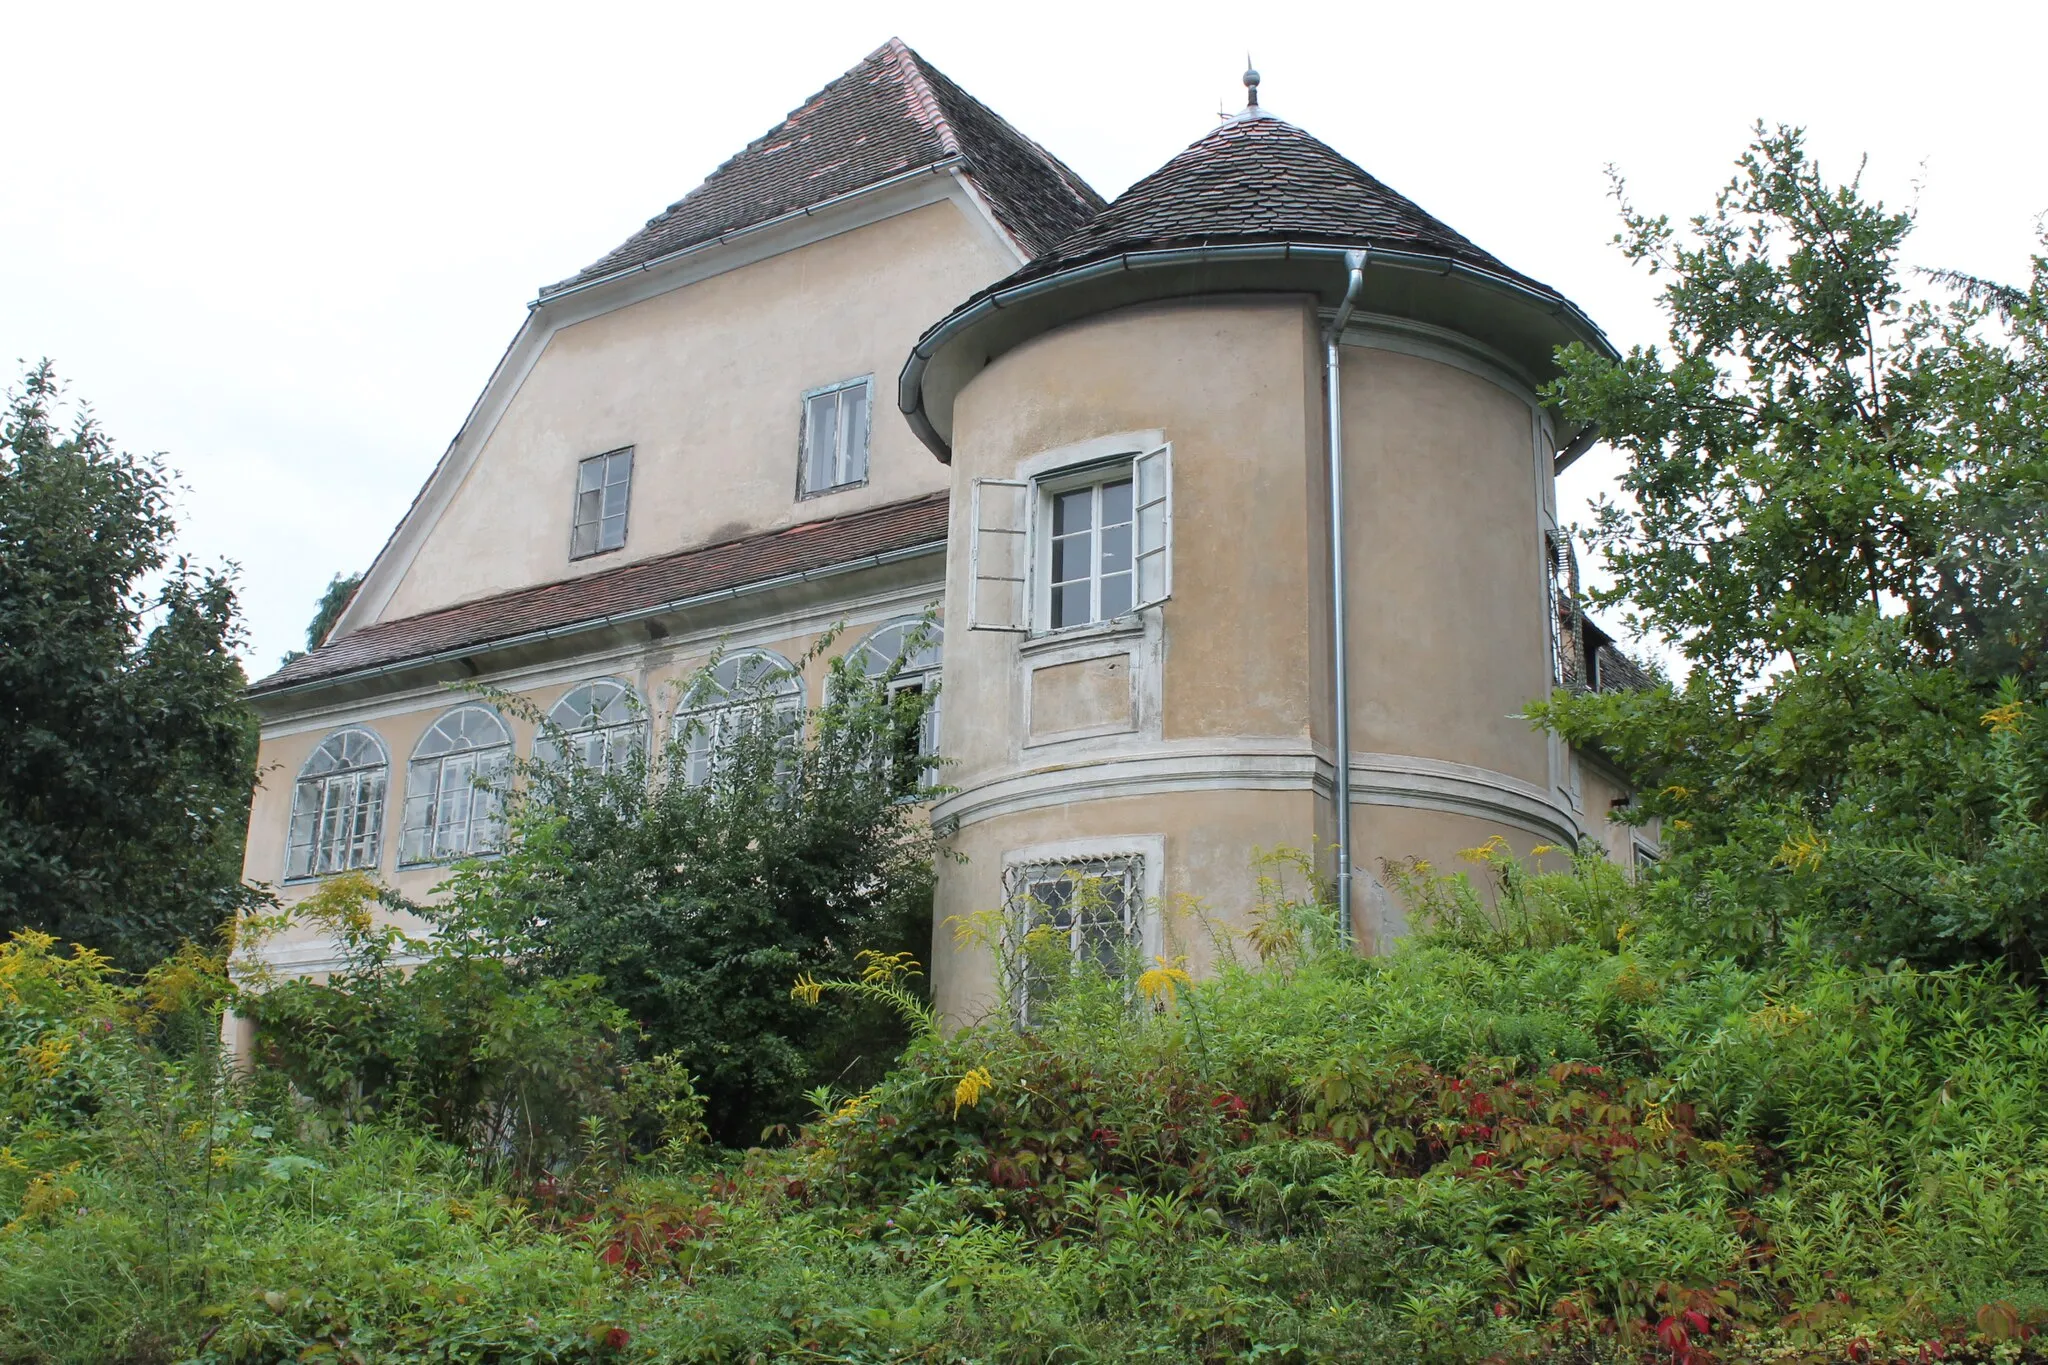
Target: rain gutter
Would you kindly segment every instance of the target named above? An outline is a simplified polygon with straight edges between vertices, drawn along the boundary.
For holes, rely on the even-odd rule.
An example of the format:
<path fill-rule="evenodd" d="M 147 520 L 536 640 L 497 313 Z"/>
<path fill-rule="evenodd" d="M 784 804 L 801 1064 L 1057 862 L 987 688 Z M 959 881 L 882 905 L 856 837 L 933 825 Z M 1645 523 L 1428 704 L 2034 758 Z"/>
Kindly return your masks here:
<path fill-rule="evenodd" d="M 1189 265 L 1211 265 L 1268 260 L 1345 263 L 1360 248 L 1281 243 L 1207 245 L 1127 252 L 1074 266 L 985 295 L 942 321 L 916 343 L 899 377 L 898 405 L 918 437 L 943 460 L 950 462 L 950 444 L 937 432 L 923 406 L 923 383 L 930 361 L 941 347 L 1004 310 L 1046 294 L 1097 279 L 1131 272 Z M 1612 346 L 1584 313 L 1562 297 L 1501 274 L 1444 255 L 1371 247 L 1372 259 L 1378 267 L 1465 278 L 1517 298 L 1567 322 L 1612 354 Z"/>
<path fill-rule="evenodd" d="M 1351 896 L 1353 869 L 1352 810 L 1344 477 L 1342 436 L 1341 339 L 1363 285 L 1368 251 L 1351 249 L 1345 256 L 1348 277 L 1345 293 L 1323 337 L 1326 398 L 1326 450 L 1328 465 L 1331 573 L 1330 598 L 1334 725 L 1333 729 L 1337 935 L 1339 946 L 1348 950 L 1352 940 Z"/>

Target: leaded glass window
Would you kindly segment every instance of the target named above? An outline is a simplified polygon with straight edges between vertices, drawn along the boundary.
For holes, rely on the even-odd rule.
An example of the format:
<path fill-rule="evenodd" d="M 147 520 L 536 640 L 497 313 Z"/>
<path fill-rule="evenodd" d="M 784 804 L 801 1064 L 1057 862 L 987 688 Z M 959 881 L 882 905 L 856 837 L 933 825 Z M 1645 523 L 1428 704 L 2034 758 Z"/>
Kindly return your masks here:
<path fill-rule="evenodd" d="M 1016 865 L 1005 870 L 1005 893 L 1016 960 L 1015 1005 L 1020 1026 L 1029 1027 L 1059 986 L 1059 973 L 1092 961 L 1108 977 L 1120 978 L 1141 937 L 1143 858 L 1135 854 Z"/>

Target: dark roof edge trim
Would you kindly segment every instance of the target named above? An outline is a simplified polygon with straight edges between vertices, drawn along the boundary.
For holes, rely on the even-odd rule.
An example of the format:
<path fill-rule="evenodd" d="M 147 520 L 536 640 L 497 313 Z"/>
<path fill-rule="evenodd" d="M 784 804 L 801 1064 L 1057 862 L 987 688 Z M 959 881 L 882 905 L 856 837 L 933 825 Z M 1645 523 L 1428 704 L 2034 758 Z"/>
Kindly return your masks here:
<path fill-rule="evenodd" d="M 544 288 L 528 306 L 533 309 L 620 279 L 658 269 L 680 258 L 828 210 L 850 200 L 926 176 L 943 174 L 965 166 L 968 158 L 958 152 L 783 213 L 717 235 L 577 283 Z"/>
<path fill-rule="evenodd" d="M 1073 266 L 987 295 L 943 319 L 915 345 L 899 377 L 898 407 L 918 437 L 943 462 L 951 463 L 951 448 L 932 424 L 923 404 L 923 378 L 930 360 L 940 348 L 997 311 L 1036 296 L 1096 278 L 1128 271 L 1235 260 L 1330 260 L 1341 264 L 1358 247 L 1282 243 L 1208 245 L 1124 253 Z M 1564 317 L 1611 354 L 1616 354 L 1602 331 L 1578 307 L 1558 295 L 1448 256 L 1365 245 L 1374 264 L 1438 275 L 1460 275 L 1533 304 L 1552 315 Z"/>
<path fill-rule="evenodd" d="M 803 570 L 692 595 L 644 607 L 443 650 L 272 688 L 250 686 L 244 696 L 268 698 L 311 692 L 343 683 L 485 654 L 494 651 L 622 625 L 718 601 L 731 600 L 795 584 L 819 580 L 943 552 L 947 543 L 943 539 L 876 553 L 818 568 Z"/>

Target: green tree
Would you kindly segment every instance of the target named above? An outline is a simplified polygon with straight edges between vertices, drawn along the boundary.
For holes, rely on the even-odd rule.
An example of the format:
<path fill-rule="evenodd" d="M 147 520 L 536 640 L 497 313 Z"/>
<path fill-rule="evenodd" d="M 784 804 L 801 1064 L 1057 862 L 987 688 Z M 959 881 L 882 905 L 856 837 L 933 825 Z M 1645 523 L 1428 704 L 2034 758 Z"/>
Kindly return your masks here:
<path fill-rule="evenodd" d="M 358 573 L 349 575 L 335 575 L 324 590 L 306 632 L 307 649 L 287 651 L 280 663 L 287 664 L 322 645 L 363 581 L 363 574 Z"/>
<path fill-rule="evenodd" d="M 743 674 L 737 691 L 715 695 L 709 668 L 692 683 L 681 709 L 700 718 L 649 755 L 631 754 L 600 772 L 573 758 L 527 762 L 513 809 L 510 851 L 462 869 L 453 879 L 442 931 L 516 945 L 508 950 L 545 977 L 594 977 L 606 997 L 624 1008 L 654 1054 L 672 1054 L 696 1079 L 711 1131 L 725 1142 L 754 1142 L 766 1125 L 802 1117 L 805 1085 L 861 1085 L 883 1073 L 908 1037 L 900 1020 L 882 1006 L 837 1015 L 808 1009 L 789 992 L 799 974 L 848 974 L 862 949 L 927 957 L 931 941 L 932 835 L 921 797 L 934 791 L 916 740 L 933 699 L 834 659 L 823 704 L 799 717 L 788 710 L 778 669 Z M 572 738 L 546 726 L 557 750 L 576 753 Z M 797 668 L 830 648 L 829 636 Z"/>
<path fill-rule="evenodd" d="M 184 939 L 209 939 L 247 899 L 240 882 L 241 846 L 254 774 L 255 733 L 234 648 L 240 638 L 231 569 L 201 569 L 171 554 L 170 476 L 159 458 L 120 454 L 85 410 L 60 427 L 60 384 L 47 360 L 29 370 L 0 421 L 0 933 L 29 927 L 101 949 L 123 968 L 139 969 L 169 954 Z"/>
<path fill-rule="evenodd" d="M 1661 279 L 1671 352 L 1640 346 L 1616 363 L 1574 346 L 1548 396 L 1574 421 L 1595 422 L 1624 453 L 1623 501 L 1600 503 L 1588 533 L 1614 577 L 1595 601 L 1628 610 L 1631 625 L 1669 641 L 1691 666 L 1683 682 L 1628 695 L 1556 696 L 1533 713 L 1576 741 L 1606 749 L 1649 787 L 1639 811 L 1661 816 L 1704 928 L 1764 938 L 1789 914 L 1819 916 L 1857 954 L 1939 961 L 2002 954 L 2035 971 L 2048 944 L 2048 855 L 2039 836 L 2048 784 L 2048 728 L 2038 713 L 2048 604 L 2041 599 L 2048 464 L 2048 259 L 2038 258 L 2026 291 L 1925 272 L 1916 297 L 1900 259 L 1913 220 L 1823 178 L 1796 130 L 1759 131 L 1730 184 L 1685 233 L 1622 202 L 1622 250 Z"/>

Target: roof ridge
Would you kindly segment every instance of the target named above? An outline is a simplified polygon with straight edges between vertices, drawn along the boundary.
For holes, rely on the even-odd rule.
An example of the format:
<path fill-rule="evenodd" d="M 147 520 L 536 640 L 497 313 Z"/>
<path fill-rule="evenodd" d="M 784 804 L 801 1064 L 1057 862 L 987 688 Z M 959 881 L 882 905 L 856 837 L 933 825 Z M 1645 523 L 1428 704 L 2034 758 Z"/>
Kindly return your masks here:
<path fill-rule="evenodd" d="M 950 155 L 964 155 L 958 131 L 945 113 L 929 79 L 922 58 L 898 37 L 892 35 L 873 55 L 888 54 L 888 61 L 898 71 L 906 102 L 920 122 L 935 132 Z"/>

